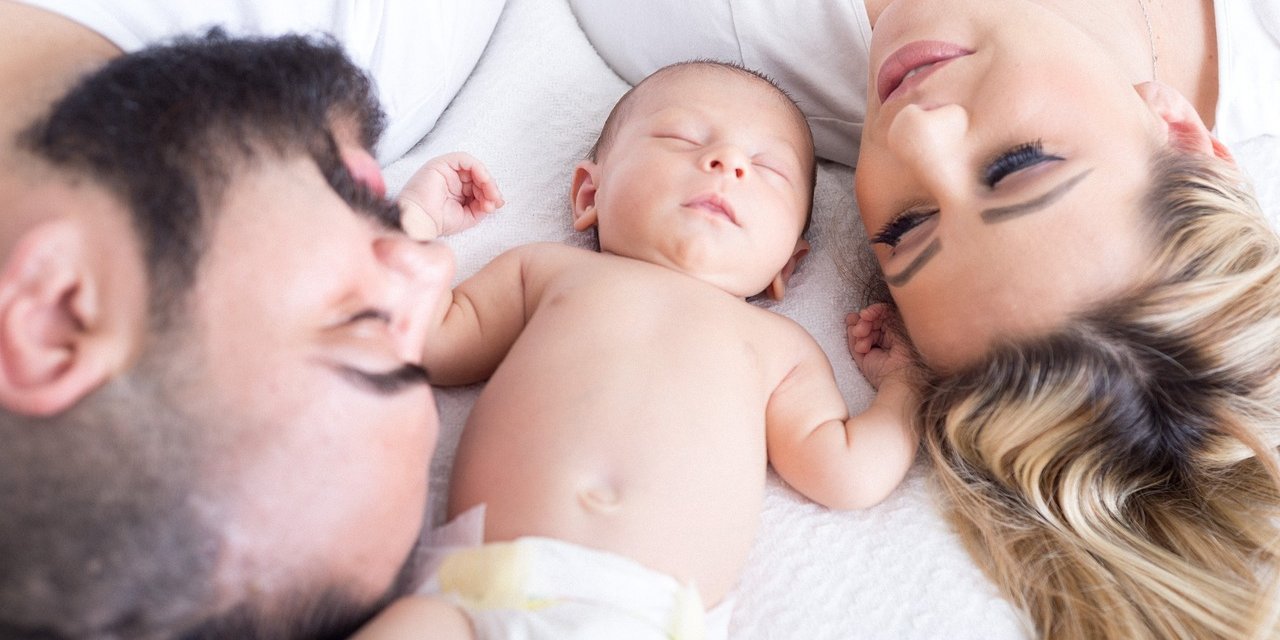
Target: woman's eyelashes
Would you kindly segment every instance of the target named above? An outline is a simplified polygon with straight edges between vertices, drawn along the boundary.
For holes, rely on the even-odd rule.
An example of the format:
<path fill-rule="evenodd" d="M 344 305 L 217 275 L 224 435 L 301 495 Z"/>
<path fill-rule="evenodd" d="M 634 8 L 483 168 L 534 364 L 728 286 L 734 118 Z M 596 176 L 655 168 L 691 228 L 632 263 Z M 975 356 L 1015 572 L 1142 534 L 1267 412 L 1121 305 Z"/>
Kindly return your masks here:
<path fill-rule="evenodd" d="M 873 244 L 884 244 L 895 248 L 901 241 L 904 235 L 937 213 L 936 211 L 909 211 L 898 215 L 887 223 L 872 239 Z"/>
<path fill-rule="evenodd" d="M 1044 153 L 1042 141 L 1036 141 L 1019 144 L 1003 152 L 983 167 L 980 178 L 983 184 L 992 189 L 996 187 L 1003 179 L 1015 173 L 1044 163 L 1063 160 L 1060 156 Z M 935 210 L 925 210 L 907 211 L 897 215 L 880 229 L 871 239 L 872 243 L 897 247 L 905 235 L 939 212 Z"/>
<path fill-rule="evenodd" d="M 1047 162 L 1063 160 L 1058 156 L 1044 153 L 1042 142 L 1038 140 L 1017 145 L 1003 152 L 983 168 L 981 179 L 983 184 L 992 189 L 1003 179 L 1016 172 Z"/>

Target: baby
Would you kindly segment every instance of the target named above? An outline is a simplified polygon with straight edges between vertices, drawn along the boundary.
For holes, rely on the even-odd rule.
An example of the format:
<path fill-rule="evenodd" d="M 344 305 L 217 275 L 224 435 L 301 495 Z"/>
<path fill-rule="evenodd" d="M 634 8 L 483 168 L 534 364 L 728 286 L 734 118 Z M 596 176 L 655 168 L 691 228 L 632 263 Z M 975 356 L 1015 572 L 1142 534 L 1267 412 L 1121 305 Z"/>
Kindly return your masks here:
<path fill-rule="evenodd" d="M 424 357 L 433 385 L 490 380 L 477 399 L 457 451 L 449 499 L 450 518 L 483 508 L 483 545 L 450 554 L 432 579 L 446 601 L 418 597 L 399 602 L 363 632 L 370 635 L 496 638 L 700 638 L 726 635 L 728 606 L 718 608 L 735 585 L 758 525 L 768 462 L 797 492 L 837 510 L 866 507 L 881 501 L 904 477 L 917 446 L 907 414 L 909 387 L 889 355 L 869 348 L 858 360 L 875 368 L 879 392 L 867 411 L 850 418 L 822 348 L 796 323 L 744 300 L 764 290 L 777 298 L 807 245 L 801 237 L 810 212 L 814 182 L 813 141 L 801 112 L 774 84 L 753 72 L 721 63 L 697 62 L 662 68 L 623 97 L 610 115 L 590 158 L 576 166 L 571 191 L 575 230 L 597 229 L 599 253 L 559 244 L 527 245 L 506 252 L 456 288 Z M 436 186 L 416 177 L 409 188 L 422 205 L 405 206 L 406 226 L 432 234 L 448 226 L 430 203 L 452 179 L 453 207 L 492 210 L 496 191 L 483 171 L 424 173 Z M 880 331 L 878 317 L 869 315 L 863 335 Z"/>

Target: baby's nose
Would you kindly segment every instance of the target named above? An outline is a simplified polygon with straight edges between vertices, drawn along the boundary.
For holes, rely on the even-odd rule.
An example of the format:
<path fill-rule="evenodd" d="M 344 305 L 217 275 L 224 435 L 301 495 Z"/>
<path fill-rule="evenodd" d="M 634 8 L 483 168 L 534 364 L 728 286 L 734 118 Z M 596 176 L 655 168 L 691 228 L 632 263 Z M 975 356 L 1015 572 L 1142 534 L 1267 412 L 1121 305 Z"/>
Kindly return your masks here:
<path fill-rule="evenodd" d="M 746 176 L 750 165 L 750 160 L 736 145 L 722 144 L 710 148 L 704 155 L 701 163 L 704 171 L 723 173 L 740 179 Z"/>

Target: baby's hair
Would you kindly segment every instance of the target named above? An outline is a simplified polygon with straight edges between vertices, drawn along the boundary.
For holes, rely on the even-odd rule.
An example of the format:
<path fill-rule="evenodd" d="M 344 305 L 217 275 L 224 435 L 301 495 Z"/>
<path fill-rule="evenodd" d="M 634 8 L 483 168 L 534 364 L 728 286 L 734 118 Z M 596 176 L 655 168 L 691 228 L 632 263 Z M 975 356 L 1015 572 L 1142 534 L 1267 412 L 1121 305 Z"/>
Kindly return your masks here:
<path fill-rule="evenodd" d="M 1268 638 L 1276 636 L 1280 585 L 1280 469 L 1275 452 L 1280 440 L 1280 243 L 1237 173 L 1219 160 L 1163 149 L 1153 163 L 1152 182 L 1144 207 L 1152 239 L 1151 267 L 1134 289 L 1072 319 L 1052 335 L 999 345 L 981 362 L 955 374 L 932 374 L 922 390 L 923 433 L 949 515 L 969 550 L 1008 597 L 1028 613 L 1040 638 Z"/>
<path fill-rule="evenodd" d="M 605 122 L 597 139 L 586 156 L 593 161 L 598 161 L 599 157 L 607 150 L 617 130 L 628 114 L 636 96 L 640 94 L 646 84 L 674 72 L 698 68 L 722 70 L 742 74 L 763 82 L 772 87 L 791 108 L 803 130 L 808 132 L 810 150 L 813 146 L 812 135 L 805 116 L 791 95 L 766 74 L 737 63 L 710 59 L 696 59 L 671 64 L 663 67 L 654 72 L 623 94 L 615 104 Z"/>
<path fill-rule="evenodd" d="M 808 230 L 812 216 L 813 193 L 816 183 L 816 160 L 814 156 L 814 139 L 807 118 L 793 97 L 768 75 L 737 63 L 711 59 L 694 59 L 664 66 L 643 79 L 620 97 L 609 114 L 595 142 L 588 151 L 587 158 L 596 163 L 609 149 L 618 130 L 626 119 L 638 96 L 642 95 L 644 86 L 671 74 L 692 69 L 708 69 L 736 73 L 764 83 L 770 87 L 789 109 L 806 140 L 807 158 L 801 158 L 808 163 L 807 175 L 809 192 L 808 197 L 808 209 L 804 230 Z"/>

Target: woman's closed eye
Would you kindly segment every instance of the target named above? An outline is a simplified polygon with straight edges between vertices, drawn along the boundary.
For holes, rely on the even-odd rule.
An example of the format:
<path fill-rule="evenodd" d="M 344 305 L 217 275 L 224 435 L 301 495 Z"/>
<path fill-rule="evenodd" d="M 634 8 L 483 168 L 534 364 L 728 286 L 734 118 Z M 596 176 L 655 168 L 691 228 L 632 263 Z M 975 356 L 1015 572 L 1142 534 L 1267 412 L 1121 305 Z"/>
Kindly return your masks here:
<path fill-rule="evenodd" d="M 903 236 L 939 212 L 935 211 L 907 211 L 896 216 L 882 227 L 880 231 L 875 234 L 872 239 L 872 244 L 884 244 L 890 247 L 897 247 L 902 240 Z"/>
<path fill-rule="evenodd" d="M 1005 151 L 984 166 L 980 181 L 992 190 L 1004 179 L 1012 174 L 1044 163 L 1063 160 L 1063 158 L 1055 155 L 1044 153 L 1042 141 L 1036 141 L 1019 144 Z"/>

